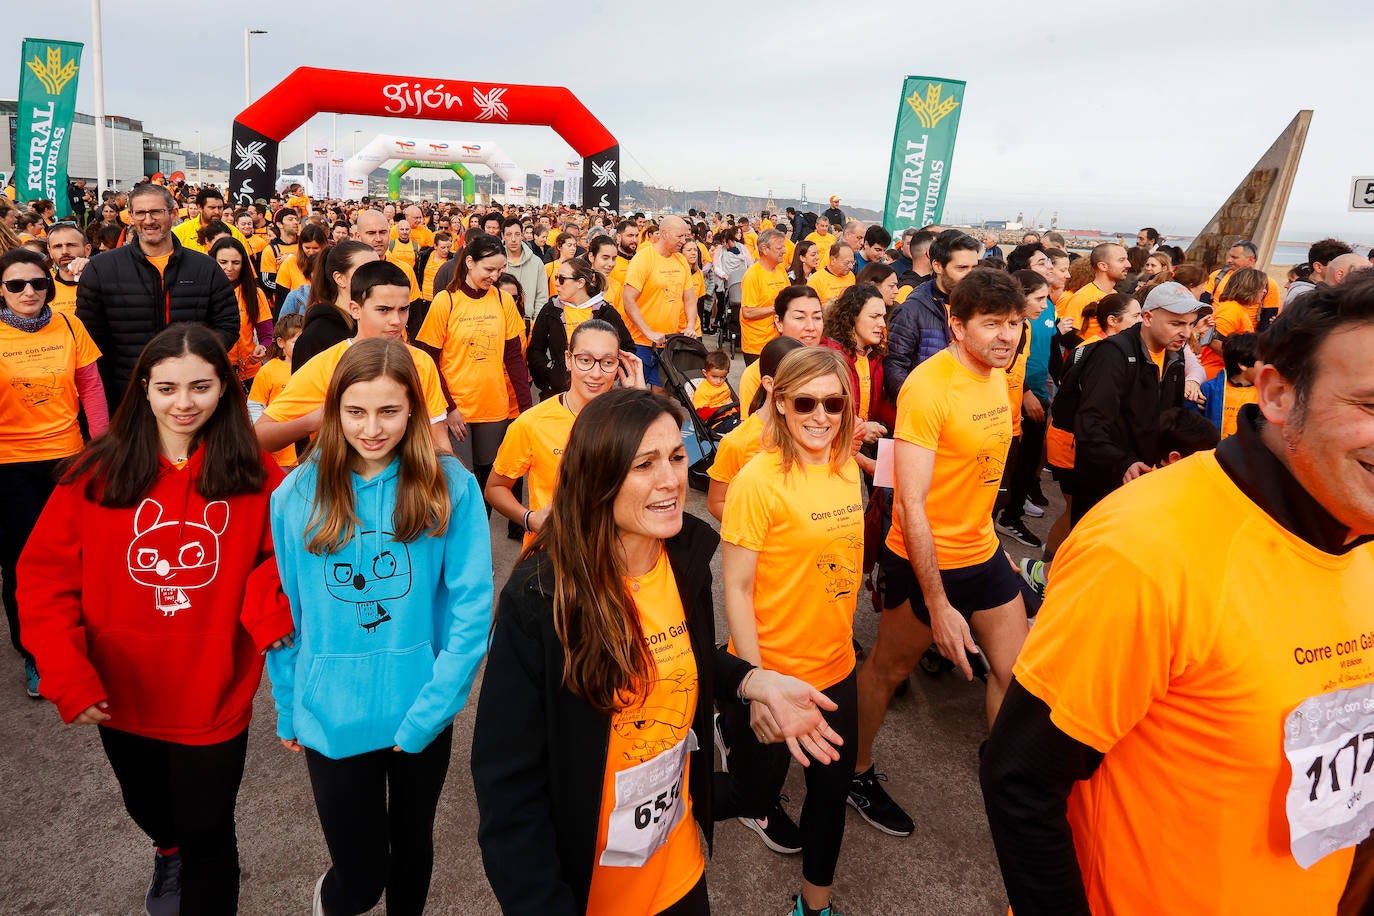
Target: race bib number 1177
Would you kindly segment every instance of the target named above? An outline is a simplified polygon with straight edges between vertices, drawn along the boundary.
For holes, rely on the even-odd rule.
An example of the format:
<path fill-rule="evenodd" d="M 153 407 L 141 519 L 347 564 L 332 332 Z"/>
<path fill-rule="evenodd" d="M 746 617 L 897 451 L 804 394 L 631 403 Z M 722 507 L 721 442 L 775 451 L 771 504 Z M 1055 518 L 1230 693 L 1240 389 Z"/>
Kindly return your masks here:
<path fill-rule="evenodd" d="M 1284 749 L 1293 774 L 1286 799 L 1292 855 L 1301 867 L 1308 868 L 1331 852 L 1360 843 L 1374 828 L 1374 734 L 1374 684 L 1367 684 L 1310 697 L 1289 714 L 1285 724 Z"/>

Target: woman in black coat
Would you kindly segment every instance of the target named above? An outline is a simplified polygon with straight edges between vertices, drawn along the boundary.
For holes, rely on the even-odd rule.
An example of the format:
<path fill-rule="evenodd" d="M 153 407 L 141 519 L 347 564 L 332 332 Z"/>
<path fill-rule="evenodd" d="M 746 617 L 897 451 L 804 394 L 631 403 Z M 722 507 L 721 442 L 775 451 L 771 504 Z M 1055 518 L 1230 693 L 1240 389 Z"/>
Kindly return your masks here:
<path fill-rule="evenodd" d="M 820 714 L 834 705 L 804 682 L 752 666 L 716 646 L 709 565 L 719 538 L 708 525 L 684 513 L 688 466 L 681 440 L 682 408 L 645 390 L 622 389 L 596 398 L 580 412 L 563 458 L 551 515 L 501 593 L 474 729 L 472 767 L 480 817 L 479 841 L 488 878 L 505 914 L 709 914 L 698 826 L 711 844 L 713 767 L 709 740 L 713 701 L 739 698 L 767 704 L 756 733 L 763 741 L 786 741 L 800 763 L 836 761 L 838 738 Z"/>
<path fill-rule="evenodd" d="M 605 278 L 584 258 L 572 258 L 560 264 L 554 276 L 557 294 L 542 307 L 533 324 L 526 353 L 531 379 L 541 392 L 541 400 L 568 390 L 570 382 L 564 360 L 571 332 L 582 320 L 597 319 L 610 323 L 616 330 L 621 350 L 631 353 L 635 352 L 634 342 L 619 313 L 601 297 L 605 287 Z"/>

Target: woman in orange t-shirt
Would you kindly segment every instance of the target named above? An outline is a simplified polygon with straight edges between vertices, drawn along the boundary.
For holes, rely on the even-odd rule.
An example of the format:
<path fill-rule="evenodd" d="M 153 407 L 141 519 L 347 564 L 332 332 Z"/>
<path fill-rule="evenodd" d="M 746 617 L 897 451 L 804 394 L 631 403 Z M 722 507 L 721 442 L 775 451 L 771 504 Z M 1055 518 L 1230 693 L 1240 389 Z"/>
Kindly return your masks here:
<path fill-rule="evenodd" d="M 597 397 L 582 408 L 568 438 L 549 515 L 500 595 L 474 729 L 471 763 L 480 819 L 478 838 L 488 879 L 503 912 L 615 913 L 619 916 L 703 916 L 709 911 L 699 830 L 712 837 L 712 757 L 708 740 L 713 702 L 744 697 L 768 712 L 767 735 L 786 741 L 799 760 L 835 761 L 835 735 L 819 713 L 832 703 L 799 679 L 757 668 L 715 646 L 710 565 L 718 540 L 710 525 L 684 513 L 688 463 L 679 432 L 686 415 L 677 403 L 642 389 L 619 389 Z"/>
<path fill-rule="evenodd" d="M 16 594 L 16 567 L 18 558 L 55 486 L 57 465 L 84 448 L 77 414 L 84 409 L 92 438 L 103 434 L 109 422 L 105 395 L 96 363 L 100 353 L 77 316 L 54 313 L 50 304 L 57 292 L 43 256 L 24 248 L 16 248 L 0 256 L 0 437 L 0 492 L 6 493 L 0 527 L 0 576 L 11 641 L 24 660 L 28 695 L 38 698 L 38 673 L 31 654 L 22 646 Z"/>
<path fill-rule="evenodd" d="M 763 405 L 765 449 L 750 460 L 729 485 L 721 529 L 724 589 L 731 650 L 745 660 L 802 679 L 824 693 L 836 706 L 824 715 L 843 742 L 837 764 L 808 768 L 800 829 L 794 825 L 778 799 L 789 767 L 786 752 L 758 741 L 772 729 L 767 709 L 728 702 L 722 710 L 718 739 L 724 745 L 730 789 L 718 806 L 716 818 L 735 816 L 775 851 L 802 851 L 802 882 L 794 913 L 830 912 L 832 886 L 844 832 L 846 804 L 858 754 L 858 703 L 852 623 L 862 582 L 864 501 L 859 470 L 850 452 L 856 418 L 847 362 L 834 350 L 815 347 L 792 351 L 779 362 L 771 398 Z"/>
<path fill-rule="evenodd" d="M 270 303 L 260 286 L 251 259 L 242 243 L 231 237 L 225 237 L 214 243 L 208 254 L 219 265 L 235 290 L 239 310 L 240 328 L 239 338 L 230 349 L 229 358 L 247 394 L 273 339 L 273 322 Z"/>

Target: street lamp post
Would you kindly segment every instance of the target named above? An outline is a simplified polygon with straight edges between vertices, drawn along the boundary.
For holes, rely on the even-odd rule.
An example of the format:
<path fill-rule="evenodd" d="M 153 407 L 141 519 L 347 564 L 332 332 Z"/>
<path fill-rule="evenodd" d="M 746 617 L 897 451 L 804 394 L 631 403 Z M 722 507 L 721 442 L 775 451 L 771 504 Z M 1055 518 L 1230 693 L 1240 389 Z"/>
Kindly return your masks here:
<path fill-rule="evenodd" d="M 201 152 L 201 144 L 199 138 L 200 131 L 198 129 L 193 131 L 196 139 L 197 155 L 197 185 L 203 185 L 202 159 Z"/>
<path fill-rule="evenodd" d="M 251 36 L 268 34 L 266 30 L 256 29 L 244 29 L 245 87 L 245 107 L 249 106 L 252 100 L 251 91 L 251 64 L 250 41 Z"/>

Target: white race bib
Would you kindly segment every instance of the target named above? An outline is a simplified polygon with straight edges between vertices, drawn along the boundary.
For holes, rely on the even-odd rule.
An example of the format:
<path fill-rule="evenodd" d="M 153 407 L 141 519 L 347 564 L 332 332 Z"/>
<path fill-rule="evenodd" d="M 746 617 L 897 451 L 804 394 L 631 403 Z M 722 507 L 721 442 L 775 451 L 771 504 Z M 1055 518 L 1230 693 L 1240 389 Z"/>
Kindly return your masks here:
<path fill-rule="evenodd" d="M 1292 855 L 1305 870 L 1331 852 L 1355 845 L 1368 837 L 1374 824 L 1374 684 L 1368 684 L 1311 697 L 1298 706 L 1288 717 L 1285 724 L 1284 749 L 1293 773 L 1286 800 Z"/>
<path fill-rule="evenodd" d="M 688 755 L 699 747 L 695 732 L 690 729 L 684 739 L 655 757 L 616 774 L 615 805 L 609 817 L 606 847 L 599 859 L 600 866 L 642 867 L 657 850 L 662 847 L 682 818 Z"/>

